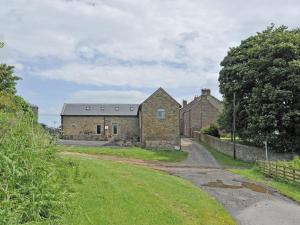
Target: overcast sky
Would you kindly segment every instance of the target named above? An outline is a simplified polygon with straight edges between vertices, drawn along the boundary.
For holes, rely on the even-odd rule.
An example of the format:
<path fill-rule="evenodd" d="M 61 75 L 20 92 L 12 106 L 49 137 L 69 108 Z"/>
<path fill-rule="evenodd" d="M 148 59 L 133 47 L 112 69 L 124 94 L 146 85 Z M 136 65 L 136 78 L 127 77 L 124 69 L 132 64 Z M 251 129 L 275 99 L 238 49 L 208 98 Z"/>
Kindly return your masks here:
<path fill-rule="evenodd" d="M 164 88 L 180 102 L 184 98 L 190 100 L 196 95 L 200 95 L 201 88 L 210 88 L 213 95 L 221 99 L 218 89 L 218 75 L 220 68 L 219 64 L 226 54 L 229 48 L 238 45 L 242 39 L 261 31 L 271 24 L 286 25 L 291 28 L 299 27 L 300 17 L 300 0 L 294 0 L 170 0 L 0 0 L 0 41 L 5 41 L 5 47 L 0 50 L 0 63 L 14 64 L 16 74 L 24 79 L 18 83 L 18 93 L 28 101 L 40 107 L 40 121 L 49 125 L 58 124 L 60 111 L 64 102 L 135 103 L 139 103 L 160 86 Z"/>

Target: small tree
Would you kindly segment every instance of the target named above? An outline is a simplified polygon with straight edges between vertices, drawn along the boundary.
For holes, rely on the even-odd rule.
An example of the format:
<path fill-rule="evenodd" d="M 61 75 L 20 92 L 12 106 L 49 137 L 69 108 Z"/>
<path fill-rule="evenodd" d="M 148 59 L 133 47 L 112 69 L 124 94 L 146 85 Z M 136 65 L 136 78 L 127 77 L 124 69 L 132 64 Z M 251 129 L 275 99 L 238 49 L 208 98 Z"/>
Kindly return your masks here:
<path fill-rule="evenodd" d="M 238 47 L 231 48 L 227 55 L 221 63 L 222 69 L 219 76 L 220 90 L 225 100 L 224 111 L 220 120 L 223 130 L 231 126 L 232 122 L 232 108 L 233 94 L 235 91 L 237 102 L 236 125 L 238 136 L 245 141 L 261 146 L 266 139 L 272 148 L 283 151 L 299 149 L 300 129 L 299 131 L 300 117 L 300 29 L 288 30 L 287 27 L 283 26 L 277 28 L 273 25 L 262 32 L 250 37 L 242 42 Z"/>
<path fill-rule="evenodd" d="M 20 78 L 14 75 L 13 70 L 14 67 L 12 66 L 8 66 L 5 64 L 0 64 L 0 92 L 2 92 L 10 94 L 15 94 L 16 92 L 16 81 L 20 79 Z"/>

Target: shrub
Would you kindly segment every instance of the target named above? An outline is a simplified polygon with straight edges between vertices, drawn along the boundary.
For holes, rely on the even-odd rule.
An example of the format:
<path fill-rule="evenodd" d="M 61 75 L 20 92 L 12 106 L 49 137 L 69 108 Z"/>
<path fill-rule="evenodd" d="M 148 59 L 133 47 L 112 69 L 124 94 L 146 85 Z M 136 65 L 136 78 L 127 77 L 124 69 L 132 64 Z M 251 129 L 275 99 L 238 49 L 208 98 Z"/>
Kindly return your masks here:
<path fill-rule="evenodd" d="M 215 124 L 211 124 L 210 126 L 202 129 L 201 132 L 205 134 L 220 138 L 220 134 L 218 128 Z"/>
<path fill-rule="evenodd" d="M 66 174 L 64 163 L 55 156 L 55 148 L 49 137 L 38 124 L 30 108 L 22 98 L 11 95 L 6 95 L 2 93 L 0 96 L 0 191 L 0 224 L 22 224 L 32 222 L 39 222 L 41 221 L 56 224 L 60 214 L 65 206 L 64 202 L 67 196 L 65 184 Z"/>

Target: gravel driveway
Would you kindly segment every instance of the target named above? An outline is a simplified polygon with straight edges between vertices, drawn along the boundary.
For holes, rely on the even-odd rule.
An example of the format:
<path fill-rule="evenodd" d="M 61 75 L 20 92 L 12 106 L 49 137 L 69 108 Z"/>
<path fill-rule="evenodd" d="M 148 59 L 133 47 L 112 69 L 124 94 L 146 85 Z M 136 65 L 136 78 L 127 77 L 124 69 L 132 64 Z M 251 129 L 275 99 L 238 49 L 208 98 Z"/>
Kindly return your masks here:
<path fill-rule="evenodd" d="M 200 167 L 188 168 L 172 168 L 171 173 L 175 175 L 189 180 L 218 200 L 230 213 L 240 225 L 300 225 L 300 205 L 284 197 L 270 188 L 247 181 L 238 175 L 232 174 L 224 170 L 220 169 L 219 165 L 205 148 L 199 144 L 194 142 L 190 139 L 183 139 L 182 144 L 183 146 L 183 150 L 189 152 L 189 157 L 181 164 L 191 164 Z"/>
<path fill-rule="evenodd" d="M 83 146 L 96 147 L 100 147 L 105 145 L 109 142 L 105 141 L 93 141 L 77 140 L 70 140 L 58 139 L 57 142 L 59 144 L 73 146 Z"/>

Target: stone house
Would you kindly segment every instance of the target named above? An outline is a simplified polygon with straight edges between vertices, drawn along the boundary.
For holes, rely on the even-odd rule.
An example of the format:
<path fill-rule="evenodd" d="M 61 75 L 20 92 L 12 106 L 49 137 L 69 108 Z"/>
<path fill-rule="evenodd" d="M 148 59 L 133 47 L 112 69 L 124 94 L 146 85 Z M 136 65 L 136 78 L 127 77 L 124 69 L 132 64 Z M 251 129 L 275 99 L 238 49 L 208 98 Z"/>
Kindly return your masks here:
<path fill-rule="evenodd" d="M 38 119 L 38 110 L 39 112 L 38 106 L 33 104 L 29 104 L 29 105 L 31 108 L 36 118 Z"/>
<path fill-rule="evenodd" d="M 201 96 L 195 97 L 194 100 L 189 103 L 185 100 L 183 100 L 183 106 L 180 112 L 181 118 L 180 122 L 181 126 L 181 134 L 187 137 L 192 137 L 193 132 L 209 126 L 211 124 L 217 122 L 218 117 L 221 112 L 222 108 L 222 104 L 220 100 L 211 95 L 210 89 L 202 89 Z"/>
<path fill-rule="evenodd" d="M 141 104 L 73 104 L 65 103 L 61 113 L 61 125 L 64 139 L 83 140 L 105 140 L 110 141 L 117 140 L 128 141 L 140 144 L 142 147 L 154 149 L 175 149 L 180 148 L 180 104 L 174 100 L 164 89 L 160 88 Z"/>

